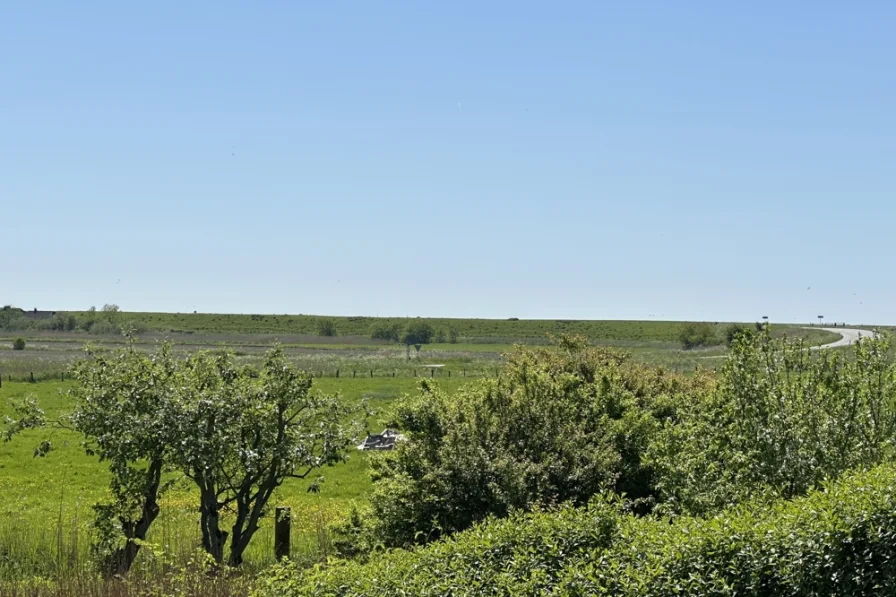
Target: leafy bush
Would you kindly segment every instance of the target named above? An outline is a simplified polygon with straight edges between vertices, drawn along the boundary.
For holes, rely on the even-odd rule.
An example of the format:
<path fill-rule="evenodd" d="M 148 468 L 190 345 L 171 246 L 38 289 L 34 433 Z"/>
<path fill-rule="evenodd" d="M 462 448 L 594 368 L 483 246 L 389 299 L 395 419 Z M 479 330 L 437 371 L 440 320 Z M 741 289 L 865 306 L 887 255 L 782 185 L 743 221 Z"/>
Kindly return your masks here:
<path fill-rule="evenodd" d="M 297 566 L 289 564 L 272 570 L 259 581 L 258 597 L 270 595 L 451 595 L 516 594 L 512 589 L 528 585 L 546 589 L 556 583 L 566 561 L 585 550 L 609 548 L 616 531 L 619 505 L 610 499 L 596 499 L 586 508 L 564 506 L 555 511 L 541 511 L 525 514 L 517 511 L 504 520 L 489 520 L 451 538 L 414 551 L 396 550 L 378 554 L 367 564 L 343 561 L 309 574 L 305 580 L 301 578 L 303 571 Z"/>
<path fill-rule="evenodd" d="M 417 319 L 407 324 L 402 337 L 402 342 L 406 344 L 426 344 L 430 342 L 435 332 L 432 326 L 424 320 Z"/>
<path fill-rule="evenodd" d="M 379 322 L 372 327 L 370 334 L 371 339 L 385 340 L 394 342 L 398 342 L 401 338 L 402 331 L 400 325 L 395 323 Z"/>
<path fill-rule="evenodd" d="M 18 350 L 20 351 L 25 349 L 26 345 L 26 341 L 22 338 L 18 336 L 13 342 L 12 346 L 13 350 Z"/>
<path fill-rule="evenodd" d="M 716 335 L 715 329 L 712 324 L 704 322 L 693 322 L 683 325 L 679 334 L 679 339 L 685 349 L 691 349 L 695 348 L 715 345 L 719 343 L 719 339 Z"/>
<path fill-rule="evenodd" d="M 458 343 L 459 334 L 456 328 L 450 326 L 448 334 L 448 339 L 449 343 L 454 344 Z"/>
<path fill-rule="evenodd" d="M 875 465 L 892 455 L 896 436 L 896 366 L 889 361 L 889 341 L 884 337 L 866 339 L 854 345 L 849 359 L 831 351 L 813 352 L 804 343 L 771 338 L 768 329 L 761 335 L 741 335 L 735 342 L 714 392 L 702 397 L 698 395 L 680 410 L 680 423 L 667 426 L 652 443 L 647 457 L 657 470 L 657 484 L 664 507 L 680 512 L 699 513 L 711 512 L 758 494 L 790 498 L 804 493 L 826 479 L 835 478 L 848 469 Z"/>
<path fill-rule="evenodd" d="M 734 323 L 729 326 L 725 329 L 725 342 L 728 347 L 731 347 L 737 339 L 741 336 L 754 334 L 754 331 L 751 327 L 741 324 Z"/>
<path fill-rule="evenodd" d="M 587 595 L 660 596 L 744 595 L 797 597 L 823 595 L 896 595 L 896 471 L 891 464 L 862 473 L 856 473 L 798 500 L 746 504 L 708 519 L 684 517 L 671 520 L 620 513 L 612 500 L 596 499 L 588 509 L 562 508 L 554 513 L 516 514 L 505 520 L 487 522 L 446 540 L 413 551 L 395 550 L 375 555 L 368 563 L 340 562 L 304 573 L 291 565 L 274 568 L 258 583 L 256 597 L 327 595 L 331 597 L 413 595 L 455 595 L 583 596 Z"/>
<path fill-rule="evenodd" d="M 662 420 L 675 413 L 676 404 L 687 391 L 699 391 L 705 377 L 687 380 L 658 369 L 649 369 L 629 363 L 625 355 L 603 349 L 586 347 L 581 339 L 562 337 L 557 348 L 517 348 L 497 380 L 483 380 L 449 395 L 428 381 L 421 382 L 419 395 L 400 401 L 392 424 L 403 431 L 409 439 L 392 452 L 372 462 L 375 489 L 371 498 L 378 539 L 387 545 L 403 545 L 425 541 L 466 528 L 489 515 L 505 516 L 512 510 L 568 501 L 581 505 L 605 488 L 626 494 L 638 509 L 649 510 L 654 493 L 652 471 L 642 465 L 641 458 Z"/>
<path fill-rule="evenodd" d="M 321 318 L 316 323 L 317 336 L 332 337 L 337 335 L 336 324 L 334 320 L 327 318 Z"/>

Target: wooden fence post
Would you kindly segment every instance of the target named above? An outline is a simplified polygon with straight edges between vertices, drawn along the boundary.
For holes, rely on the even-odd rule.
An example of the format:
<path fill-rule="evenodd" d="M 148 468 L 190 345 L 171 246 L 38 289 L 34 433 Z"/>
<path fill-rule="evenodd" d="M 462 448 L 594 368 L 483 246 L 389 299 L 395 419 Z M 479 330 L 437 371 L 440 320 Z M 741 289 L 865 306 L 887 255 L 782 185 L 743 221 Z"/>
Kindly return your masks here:
<path fill-rule="evenodd" d="M 278 561 L 284 558 L 290 558 L 291 511 L 289 507 L 276 507 L 275 530 L 275 546 L 274 544 L 275 557 Z"/>
<path fill-rule="evenodd" d="M 337 369 L 336 372 L 336 378 L 339 378 L 339 369 Z"/>
<path fill-rule="evenodd" d="M 352 375 L 353 379 L 356 375 L 356 371 L 354 370 L 353 370 Z"/>
<path fill-rule="evenodd" d="M 35 382 L 34 376 L 32 371 L 31 373 L 30 371 L 30 382 L 33 383 Z"/>

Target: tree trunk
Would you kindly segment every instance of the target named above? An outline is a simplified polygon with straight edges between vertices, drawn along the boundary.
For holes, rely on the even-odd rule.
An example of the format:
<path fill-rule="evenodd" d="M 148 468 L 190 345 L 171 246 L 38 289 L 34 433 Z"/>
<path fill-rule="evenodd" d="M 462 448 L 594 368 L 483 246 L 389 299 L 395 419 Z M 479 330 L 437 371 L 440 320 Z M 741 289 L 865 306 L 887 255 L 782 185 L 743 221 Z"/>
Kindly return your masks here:
<path fill-rule="evenodd" d="M 104 563 L 104 571 L 108 577 L 126 574 L 132 565 L 140 550 L 140 542 L 144 541 L 151 525 L 158 516 L 160 511 L 157 501 L 162 469 L 162 460 L 152 460 L 146 472 L 146 482 L 140 519 L 134 521 L 121 519 L 122 529 L 126 539 L 126 544 L 107 556 Z"/>
<path fill-rule="evenodd" d="M 202 504 L 201 505 L 201 526 L 203 543 L 203 547 L 208 554 L 219 564 L 223 562 L 224 556 L 224 549 L 227 539 L 227 533 L 220 530 L 220 519 L 218 509 L 217 497 L 214 491 L 204 488 L 201 493 Z"/>

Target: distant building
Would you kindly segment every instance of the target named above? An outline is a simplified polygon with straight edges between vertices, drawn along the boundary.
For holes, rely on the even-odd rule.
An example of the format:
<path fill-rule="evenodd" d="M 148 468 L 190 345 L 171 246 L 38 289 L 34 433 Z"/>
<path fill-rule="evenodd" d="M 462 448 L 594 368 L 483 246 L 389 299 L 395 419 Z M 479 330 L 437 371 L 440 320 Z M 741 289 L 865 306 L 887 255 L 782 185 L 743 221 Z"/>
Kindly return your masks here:
<path fill-rule="evenodd" d="M 397 442 L 404 439 L 404 436 L 391 429 L 386 429 L 380 434 L 372 434 L 367 437 L 364 442 L 356 446 L 360 450 L 393 450 Z"/>
<path fill-rule="evenodd" d="M 23 318 L 30 320 L 42 320 L 49 319 L 57 314 L 55 311 L 41 311 L 35 308 L 30 311 L 23 311 Z"/>

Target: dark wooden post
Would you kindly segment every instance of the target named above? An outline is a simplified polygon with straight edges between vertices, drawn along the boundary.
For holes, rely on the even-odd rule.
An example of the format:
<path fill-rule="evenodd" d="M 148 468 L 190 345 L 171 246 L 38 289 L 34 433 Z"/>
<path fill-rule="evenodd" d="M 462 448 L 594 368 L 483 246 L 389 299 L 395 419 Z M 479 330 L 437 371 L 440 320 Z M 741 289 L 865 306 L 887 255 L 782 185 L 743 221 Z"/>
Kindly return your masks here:
<path fill-rule="evenodd" d="M 434 376 L 435 370 L 434 368 L 431 368 L 431 378 L 435 377 Z"/>
<path fill-rule="evenodd" d="M 275 557 L 278 561 L 284 558 L 290 558 L 291 511 L 289 507 L 276 507 L 275 534 L 275 546 L 274 544 Z"/>
<path fill-rule="evenodd" d="M 31 373 L 30 371 L 30 382 L 33 383 L 35 382 L 34 376 L 32 371 Z"/>
<path fill-rule="evenodd" d="M 337 369 L 336 372 L 336 378 L 339 378 L 339 369 Z"/>
<path fill-rule="evenodd" d="M 356 372 L 354 369 L 353 372 L 351 373 L 353 373 L 352 377 L 355 378 L 356 376 Z"/>
<path fill-rule="evenodd" d="M 373 370 L 371 370 L 370 372 L 370 376 L 372 379 L 373 375 Z"/>
<path fill-rule="evenodd" d="M 447 375 L 449 379 L 451 377 L 451 373 L 450 370 L 447 370 Z"/>

